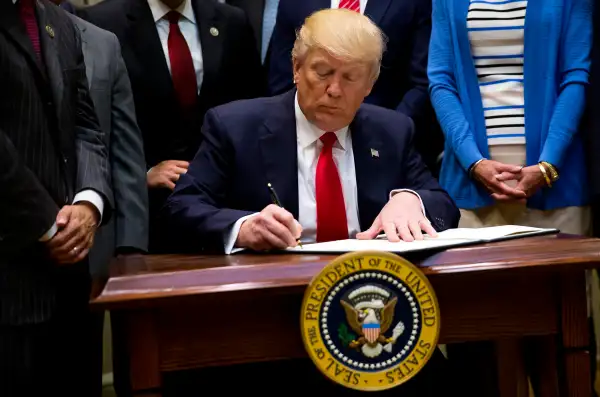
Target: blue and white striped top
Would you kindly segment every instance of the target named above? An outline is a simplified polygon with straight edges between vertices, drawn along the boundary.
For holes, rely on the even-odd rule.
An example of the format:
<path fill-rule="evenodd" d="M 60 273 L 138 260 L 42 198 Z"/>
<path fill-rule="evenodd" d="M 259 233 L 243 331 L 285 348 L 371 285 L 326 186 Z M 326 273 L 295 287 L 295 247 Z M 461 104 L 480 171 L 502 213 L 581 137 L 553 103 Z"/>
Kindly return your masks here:
<path fill-rule="evenodd" d="M 523 64 L 524 60 L 524 28 L 527 0 L 471 0 L 467 20 L 467 25 L 472 54 L 478 77 L 484 112 L 488 141 L 488 145 L 525 144 Z"/>

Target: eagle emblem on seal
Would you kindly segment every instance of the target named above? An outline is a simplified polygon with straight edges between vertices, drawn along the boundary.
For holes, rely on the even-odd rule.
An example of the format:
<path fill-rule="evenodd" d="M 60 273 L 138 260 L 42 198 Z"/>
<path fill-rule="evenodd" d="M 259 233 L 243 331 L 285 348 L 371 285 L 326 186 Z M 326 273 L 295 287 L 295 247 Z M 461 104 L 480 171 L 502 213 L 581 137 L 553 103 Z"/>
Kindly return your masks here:
<path fill-rule="evenodd" d="M 359 349 L 366 357 L 373 358 L 377 357 L 384 351 L 392 354 L 392 348 L 398 338 L 403 332 L 405 328 L 403 322 L 398 322 L 394 328 L 390 337 L 385 336 L 393 323 L 395 310 L 398 298 L 382 287 L 375 285 L 365 285 L 352 291 L 347 295 L 347 299 L 341 299 L 340 302 L 344 309 L 349 326 L 359 336 L 347 345 L 353 349 Z"/>

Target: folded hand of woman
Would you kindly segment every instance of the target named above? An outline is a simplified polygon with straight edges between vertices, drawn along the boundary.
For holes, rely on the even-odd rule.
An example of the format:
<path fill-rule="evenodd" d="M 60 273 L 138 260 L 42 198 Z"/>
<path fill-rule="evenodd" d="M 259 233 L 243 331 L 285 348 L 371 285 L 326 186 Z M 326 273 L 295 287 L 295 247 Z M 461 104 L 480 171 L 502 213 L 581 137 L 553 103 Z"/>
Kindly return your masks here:
<path fill-rule="evenodd" d="M 521 180 L 523 167 L 507 164 L 492 160 L 484 160 L 476 165 L 473 171 L 474 178 L 484 186 L 495 200 L 502 201 L 524 200 L 527 196 L 525 192 L 520 188 L 520 184 L 515 188 L 508 186 L 507 181 L 512 180 Z"/>
<path fill-rule="evenodd" d="M 514 179 L 518 181 L 518 183 L 515 189 L 525 194 L 527 198 L 532 196 L 541 188 L 546 185 L 545 179 L 538 165 L 521 168 L 520 172 L 511 176 L 502 174 L 495 177 L 499 182 L 504 182 L 508 180 Z M 505 198 L 501 197 L 500 200 Z"/>

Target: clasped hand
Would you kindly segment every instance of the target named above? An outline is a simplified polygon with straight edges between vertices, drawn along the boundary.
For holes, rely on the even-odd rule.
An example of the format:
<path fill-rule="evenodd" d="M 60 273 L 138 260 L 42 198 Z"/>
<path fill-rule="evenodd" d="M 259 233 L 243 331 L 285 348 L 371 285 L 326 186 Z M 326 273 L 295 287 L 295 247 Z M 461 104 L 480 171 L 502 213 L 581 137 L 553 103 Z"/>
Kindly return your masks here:
<path fill-rule="evenodd" d="M 77 204 L 63 207 L 59 212 L 57 216 L 56 223 L 58 231 L 46 244 L 51 257 L 57 264 L 62 265 L 73 264 L 81 261 L 88 255 L 89 251 L 93 244 L 94 238 L 99 216 L 98 212 L 93 205 L 86 202 L 82 202 Z"/>
<path fill-rule="evenodd" d="M 516 201 L 523 202 L 528 198 L 535 194 L 545 183 L 544 177 L 538 165 L 523 167 L 501 163 L 493 160 L 484 160 L 473 168 L 474 178 L 484 186 L 490 193 L 492 198 L 498 201 Z M 517 181 L 516 187 L 510 187 L 506 182 L 512 180 Z"/>

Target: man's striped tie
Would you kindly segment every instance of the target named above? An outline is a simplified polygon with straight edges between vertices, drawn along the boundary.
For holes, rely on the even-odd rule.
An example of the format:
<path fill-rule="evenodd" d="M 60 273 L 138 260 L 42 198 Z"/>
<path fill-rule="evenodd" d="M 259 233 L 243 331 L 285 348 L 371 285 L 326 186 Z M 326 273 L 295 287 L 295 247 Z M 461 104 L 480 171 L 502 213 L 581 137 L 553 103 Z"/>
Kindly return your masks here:
<path fill-rule="evenodd" d="M 41 51 L 40 44 L 40 37 L 38 25 L 35 13 L 35 0 L 19 0 L 19 13 L 28 35 L 30 39 L 32 44 L 38 60 L 40 60 L 40 55 Z"/>
<path fill-rule="evenodd" d="M 359 12 L 360 12 L 360 0 L 341 0 L 339 6 L 340 9 L 344 8 L 352 11 Z"/>

